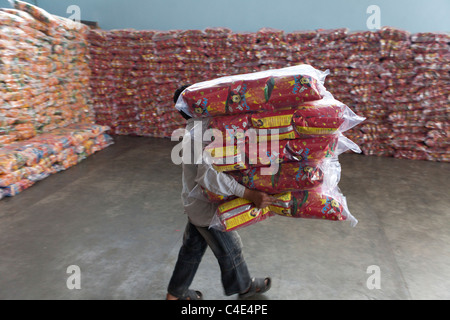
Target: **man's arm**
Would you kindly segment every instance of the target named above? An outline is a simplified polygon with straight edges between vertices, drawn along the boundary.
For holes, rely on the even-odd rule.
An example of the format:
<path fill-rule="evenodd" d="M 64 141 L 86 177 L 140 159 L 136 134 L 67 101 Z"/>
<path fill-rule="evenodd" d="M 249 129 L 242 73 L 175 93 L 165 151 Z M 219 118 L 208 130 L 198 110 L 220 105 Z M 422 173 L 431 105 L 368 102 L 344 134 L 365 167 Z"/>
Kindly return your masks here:
<path fill-rule="evenodd" d="M 247 199 L 255 204 L 257 208 L 264 208 L 274 203 L 277 199 L 271 196 L 266 193 L 258 191 L 245 188 L 245 190 L 243 198 Z"/>
<path fill-rule="evenodd" d="M 263 192 L 249 189 L 240 184 L 226 173 L 216 171 L 210 164 L 205 163 L 197 165 L 197 171 L 196 182 L 203 187 L 216 194 L 224 196 L 235 196 L 246 199 L 254 203 L 259 208 L 264 208 L 274 202 L 275 198 Z"/>

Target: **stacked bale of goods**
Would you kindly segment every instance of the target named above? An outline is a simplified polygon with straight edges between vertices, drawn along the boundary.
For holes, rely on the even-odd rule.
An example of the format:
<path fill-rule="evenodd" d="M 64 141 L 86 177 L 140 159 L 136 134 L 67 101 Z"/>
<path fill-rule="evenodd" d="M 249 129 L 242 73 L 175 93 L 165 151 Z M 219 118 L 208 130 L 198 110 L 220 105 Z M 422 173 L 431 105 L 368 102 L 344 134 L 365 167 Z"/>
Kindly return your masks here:
<path fill-rule="evenodd" d="M 30 187 L 38 181 L 45 179 L 50 175 L 70 168 L 94 153 L 108 147 L 112 142 L 111 137 L 105 133 L 110 128 L 103 126 L 88 124 L 74 124 L 67 127 L 54 130 L 50 133 L 46 133 L 38 135 L 33 138 L 23 141 L 16 142 L 8 145 L 0 149 L 0 199 L 3 196 L 14 196 L 26 189 Z"/>
<path fill-rule="evenodd" d="M 346 28 L 341 28 L 337 29 L 319 29 L 317 38 L 315 40 L 316 44 L 315 46 L 313 58 L 315 65 L 323 70 L 327 69 L 339 67 L 346 65 L 346 61 L 348 54 L 344 48 L 346 43 L 345 40 L 347 36 L 349 30 Z"/>
<path fill-rule="evenodd" d="M 136 64 L 140 58 L 140 46 L 138 41 L 138 34 L 132 30 L 114 30 L 108 33 L 110 44 L 108 51 L 111 61 L 111 68 L 106 72 L 106 77 L 114 82 L 114 88 L 110 93 L 113 100 L 114 109 L 115 131 L 117 134 L 136 135 L 139 130 L 139 111 L 138 107 L 139 97 L 139 88 L 135 78 L 132 73 Z"/>
<path fill-rule="evenodd" d="M 90 69 L 87 60 L 87 27 L 63 18 L 54 16 L 37 7 L 21 1 L 13 0 L 15 9 L 1 9 L 0 14 L 0 45 L 0 92 L 0 198 L 4 196 L 13 196 L 51 174 L 76 164 L 87 156 L 108 146 L 111 142 L 110 137 L 103 133 L 109 128 L 93 124 L 93 113 L 89 88 Z"/>
<path fill-rule="evenodd" d="M 387 37 L 394 37 L 382 44 L 391 50 L 384 50 L 384 54 L 388 53 L 387 58 L 383 63 L 387 71 L 383 74 L 389 87 L 384 93 L 384 99 L 389 111 L 388 119 L 392 129 L 392 135 L 391 146 L 395 149 L 394 156 L 398 158 L 428 160 L 448 161 L 448 154 L 443 144 L 438 143 L 432 147 L 434 138 L 428 140 L 429 145 L 425 144 L 429 129 L 434 127 L 433 122 L 442 120 L 447 123 L 448 105 L 449 98 L 448 73 L 447 66 L 449 61 L 448 36 L 429 33 L 420 33 L 410 37 L 408 32 L 390 28 L 384 28 L 390 31 Z M 430 134 L 445 142 L 446 138 L 444 130 L 438 133 L 435 131 Z"/>
<path fill-rule="evenodd" d="M 160 128 L 155 128 L 153 119 L 154 119 L 155 96 L 154 92 L 158 86 L 154 83 L 153 78 L 156 68 L 153 37 L 156 32 L 150 30 L 148 31 L 134 31 L 133 41 L 134 45 L 140 49 L 134 53 L 137 55 L 136 60 L 133 68 L 129 71 L 135 90 L 133 93 L 134 99 L 134 105 L 136 110 L 136 114 L 129 114 L 136 122 L 136 129 L 133 134 L 144 136 L 153 136 L 154 132 L 159 132 Z M 123 134 L 127 134 L 125 131 Z"/>
<path fill-rule="evenodd" d="M 221 78 L 196 84 L 186 89 L 179 98 L 175 107 L 194 117 L 187 126 L 198 126 L 199 119 L 203 128 L 213 129 L 214 142 L 205 147 L 205 153 L 217 171 L 229 173 L 236 180 L 248 188 L 269 193 L 278 199 L 273 205 L 263 209 L 256 208 L 250 201 L 243 199 L 232 199 L 204 188 L 197 196 L 220 202 L 216 216 L 211 226 L 226 231 L 232 230 L 255 223 L 275 214 L 298 218 L 316 218 L 334 220 L 348 220 L 355 225 L 356 219 L 349 213 L 343 196 L 337 187 L 340 175 L 340 168 L 337 155 L 349 149 L 359 151 L 357 146 L 340 133 L 361 122 L 363 118 L 356 116 L 347 106 L 332 98 L 323 85 L 323 81 L 325 74 L 307 65 L 298 66 Z M 190 137 L 182 141 L 191 141 Z M 250 141 L 244 140 L 247 135 Z"/>
<path fill-rule="evenodd" d="M 380 32 L 364 31 L 366 32 L 353 32 L 347 36 L 345 50 L 349 52 L 347 62 L 349 76 L 345 78 L 349 85 L 347 97 L 341 98 L 352 107 L 357 112 L 367 118 L 365 122 L 361 127 L 361 134 L 357 128 L 346 134 L 351 137 L 361 144 L 362 152 L 367 155 L 392 156 L 392 148 L 389 147 L 388 142 L 390 138 L 390 131 L 387 125 L 387 111 L 382 99 L 382 93 L 385 88 L 385 81 L 379 76 L 382 70 L 379 63 L 381 57 L 380 48 Z"/>
<path fill-rule="evenodd" d="M 208 28 L 203 31 L 197 30 L 153 32 L 133 31 L 136 35 L 126 40 L 131 42 L 128 47 L 136 47 L 136 40 L 141 46 L 141 55 L 129 72 L 136 80 L 131 80 L 124 86 L 122 77 L 118 79 L 109 75 L 94 81 L 101 92 L 105 92 L 106 86 L 112 85 L 119 93 L 125 90 L 137 96 L 138 102 L 125 112 L 118 112 L 113 94 L 99 96 L 100 115 L 115 115 L 98 117 L 107 119 L 105 123 L 116 127 L 118 114 L 124 122 L 130 124 L 131 131 L 124 125 L 120 133 L 162 137 L 168 137 L 174 129 L 184 126 L 185 122 L 172 107 L 172 94 L 181 84 L 194 83 L 219 76 L 247 73 L 302 63 L 308 63 L 330 72 L 327 78 L 327 87 L 335 97 L 357 112 L 367 117 L 367 121 L 361 126 L 348 131 L 347 135 L 360 144 L 364 154 L 402 157 L 433 160 L 445 159 L 447 134 L 444 128 L 448 122 L 445 116 L 448 105 L 448 69 L 448 47 L 446 34 L 422 33 L 413 38 L 412 45 L 409 33 L 395 28 L 385 27 L 379 31 L 349 32 L 344 28 L 328 30 L 285 32 L 278 30 L 264 28 L 255 33 L 233 33 L 227 28 Z M 112 55 L 97 61 L 93 74 L 99 70 L 98 66 L 108 67 L 108 61 L 114 61 Z M 106 37 L 112 43 L 110 31 Z M 142 38 L 147 45 L 142 48 Z M 109 50 L 103 47 L 99 52 Z"/>
<path fill-rule="evenodd" d="M 225 28 L 206 28 L 204 31 L 204 47 L 206 58 L 206 62 L 208 65 L 207 71 L 204 75 L 202 81 L 206 79 L 211 79 L 215 77 L 226 76 L 231 74 L 235 71 L 233 69 L 234 55 L 233 53 L 235 49 L 231 47 L 232 30 Z M 192 81 L 194 84 L 196 81 Z"/>
<path fill-rule="evenodd" d="M 89 55 L 90 57 L 89 64 L 91 71 L 90 85 L 93 104 L 95 112 L 95 119 L 98 124 L 105 125 L 110 127 L 110 132 L 114 135 L 116 124 L 116 110 L 113 93 L 115 89 L 115 80 L 107 75 L 113 69 L 111 64 L 113 56 L 108 50 L 111 43 L 111 39 L 106 31 L 100 30 L 93 30 L 88 34 L 89 48 Z"/>
<path fill-rule="evenodd" d="M 286 33 L 285 38 L 289 51 L 288 60 L 288 65 L 307 64 L 313 64 L 314 52 L 316 45 L 317 31 L 292 31 L 294 32 Z"/>
<path fill-rule="evenodd" d="M 233 33 L 229 39 L 232 50 L 233 58 L 233 71 L 231 74 L 249 73 L 259 71 L 259 59 L 256 55 L 254 48 L 256 44 L 256 33 L 245 32 L 243 33 Z"/>
<path fill-rule="evenodd" d="M 0 132 L 0 146 L 19 140 L 28 139 L 38 134 L 81 121 L 91 121 L 93 117 L 93 111 L 90 107 L 90 97 L 88 85 L 90 73 L 86 58 L 87 43 L 85 38 L 87 31 L 83 26 L 78 29 L 71 21 L 53 16 L 38 8 L 19 1 L 15 1 L 17 9 L 4 9 L 0 11 L 1 45 L 0 55 L 1 63 L 0 83 L 2 119 L 2 128 Z"/>
<path fill-rule="evenodd" d="M 382 69 L 380 76 L 385 82 L 386 86 L 382 93 L 382 101 L 389 113 L 388 120 L 383 127 L 378 126 L 371 129 L 377 132 L 390 131 L 392 137 L 389 141 L 389 145 L 384 148 L 392 148 L 392 154 L 398 153 L 398 150 L 409 150 L 420 146 L 416 145 L 416 141 L 412 141 L 408 138 L 420 128 L 414 121 L 404 121 L 407 119 L 402 117 L 407 115 L 407 110 L 400 110 L 409 106 L 416 107 L 415 103 L 415 98 L 409 93 L 414 75 L 414 57 L 410 47 L 410 34 L 405 31 L 389 27 L 383 27 L 380 32 L 381 38 L 380 43 L 381 63 Z M 392 117 L 392 112 L 399 109 L 400 113 L 396 117 Z"/>
<path fill-rule="evenodd" d="M 412 148 L 407 152 L 400 150 L 396 153 L 396 157 L 414 159 L 422 159 L 438 161 L 450 161 L 450 155 L 449 122 L 450 102 L 450 37 L 448 34 L 430 33 L 418 33 L 411 36 L 411 49 L 414 55 L 414 71 L 415 75 L 410 89 L 410 93 L 414 100 L 421 103 L 421 108 L 409 110 L 403 115 L 394 112 L 389 115 L 393 120 L 401 116 L 415 122 L 420 126 L 415 133 L 409 135 L 409 141 L 415 141 L 420 145 L 420 149 Z"/>
<path fill-rule="evenodd" d="M 172 120 L 178 128 L 179 123 L 183 123 L 183 119 L 178 115 L 174 113 L 173 106 L 173 93 L 180 85 L 180 83 L 188 83 L 189 70 L 182 70 L 184 65 L 183 60 L 187 62 L 191 59 L 195 61 L 197 53 L 193 52 L 189 52 L 183 45 L 183 40 L 180 36 L 181 31 L 175 30 L 156 32 L 153 37 L 155 60 L 155 65 L 156 69 L 154 73 L 153 80 L 155 85 L 154 96 L 153 123 L 155 130 L 152 136 L 159 137 L 169 137 L 171 133 L 170 130 L 162 130 L 164 125 Z"/>
<path fill-rule="evenodd" d="M 204 44 L 205 33 L 200 30 L 187 30 L 177 33 L 180 45 L 172 55 L 172 62 L 176 67 L 176 81 L 174 81 L 168 87 L 169 91 L 159 97 L 159 108 L 162 112 L 160 126 L 162 130 L 162 136 L 166 137 L 170 137 L 173 131 L 184 126 L 185 121 L 173 106 L 173 94 L 177 88 L 183 85 L 203 81 L 208 74 L 209 70 L 208 58 Z"/>
<path fill-rule="evenodd" d="M 327 89 L 339 100 L 347 104 L 350 108 L 355 109 L 355 104 L 362 104 L 367 98 L 367 90 L 365 81 L 362 79 L 367 79 L 369 76 L 362 77 L 361 73 L 368 73 L 362 66 L 360 56 L 356 52 L 357 49 L 365 49 L 364 42 L 365 38 L 364 34 L 357 33 L 349 35 L 347 28 L 339 28 L 337 29 L 324 30 L 322 29 L 317 31 L 317 37 L 313 39 L 313 49 L 309 54 L 308 61 L 319 68 L 329 70 L 326 80 Z M 363 139 L 359 127 L 349 130 L 346 134 L 354 141 L 362 145 Z M 350 62 L 352 62 L 352 68 L 350 68 Z"/>
<path fill-rule="evenodd" d="M 254 48 L 255 54 L 259 61 L 259 66 L 260 70 L 276 69 L 285 67 L 287 66 L 290 53 L 290 49 L 287 43 L 285 42 L 284 31 L 270 28 L 261 28 L 256 34 L 256 42 Z"/>

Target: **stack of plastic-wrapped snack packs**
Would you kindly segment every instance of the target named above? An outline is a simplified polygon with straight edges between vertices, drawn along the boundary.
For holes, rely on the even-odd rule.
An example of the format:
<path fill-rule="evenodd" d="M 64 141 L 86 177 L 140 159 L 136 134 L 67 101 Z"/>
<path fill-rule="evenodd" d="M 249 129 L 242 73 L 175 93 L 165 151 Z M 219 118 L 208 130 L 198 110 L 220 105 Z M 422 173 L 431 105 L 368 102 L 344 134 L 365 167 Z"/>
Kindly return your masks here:
<path fill-rule="evenodd" d="M 89 86 L 90 71 L 87 59 L 87 35 L 89 31 L 87 27 L 64 18 L 54 16 L 37 7 L 22 1 L 10 0 L 15 9 L 0 9 L 0 198 L 14 195 L 50 174 L 70 167 L 94 152 L 102 149 L 111 143 L 111 138 L 105 134 L 109 128 L 93 124 L 94 117 Z"/>
<path fill-rule="evenodd" d="M 392 92 L 399 90 L 400 94 L 392 95 L 392 100 L 386 101 L 389 111 L 388 119 L 392 127 L 393 134 L 392 144 L 396 151 L 394 156 L 400 158 L 445 161 L 450 161 L 450 131 L 449 126 L 450 98 L 450 35 L 435 33 L 417 33 L 403 39 L 410 47 L 404 50 L 408 64 L 408 71 L 404 77 L 400 79 L 403 86 L 393 84 Z"/>
<path fill-rule="evenodd" d="M 338 188 L 341 170 L 337 155 L 348 150 L 360 152 L 359 147 L 342 134 L 365 119 L 358 116 L 345 105 L 334 98 L 323 86 L 326 74 L 308 65 L 290 67 L 225 77 L 198 83 L 187 88 L 176 103 L 176 108 L 192 116 L 186 134 L 191 135 L 192 128 L 202 127 L 203 137 L 195 136 L 194 140 L 207 136 L 214 137 L 213 142 L 205 145 L 203 161 L 210 161 L 217 171 L 226 172 L 246 187 L 274 195 L 278 200 L 275 204 L 263 209 L 258 209 L 249 201 L 239 198 L 229 198 L 202 188 L 202 196 L 220 203 L 211 227 L 227 231 L 232 230 L 255 223 L 276 214 L 296 218 L 313 218 L 333 220 L 349 220 L 353 226 L 358 222 L 349 212 L 345 198 Z"/>

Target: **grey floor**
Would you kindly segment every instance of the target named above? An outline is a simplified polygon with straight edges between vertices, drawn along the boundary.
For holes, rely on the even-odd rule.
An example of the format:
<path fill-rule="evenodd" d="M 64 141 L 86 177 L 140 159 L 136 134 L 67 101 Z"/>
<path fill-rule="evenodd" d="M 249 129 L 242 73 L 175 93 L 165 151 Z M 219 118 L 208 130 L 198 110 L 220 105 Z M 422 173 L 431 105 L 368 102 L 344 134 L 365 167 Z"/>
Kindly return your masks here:
<path fill-rule="evenodd" d="M 134 137 L 118 137 L 115 145 L 91 157 L 75 167 L 46 179 L 18 196 L 0 201 L 0 299 L 164 299 L 167 285 L 177 256 L 186 220 L 181 212 L 180 189 L 181 168 L 170 163 L 170 151 L 174 144 L 167 140 Z M 360 222 L 354 229 L 348 223 L 275 217 L 240 231 L 249 268 L 254 276 L 271 275 L 274 287 L 259 299 L 450 299 L 450 164 L 344 154 L 340 158 L 343 170 L 340 186 L 348 201 L 351 212 Z M 237 299 L 237 296 L 225 297 L 220 282 L 219 266 L 208 249 L 192 287 L 203 291 L 206 299 Z M 67 281 L 72 274 L 66 269 L 74 264 L 81 270 L 81 289 L 68 290 Z M 375 276 L 379 276 L 379 287 L 370 289 Z"/>

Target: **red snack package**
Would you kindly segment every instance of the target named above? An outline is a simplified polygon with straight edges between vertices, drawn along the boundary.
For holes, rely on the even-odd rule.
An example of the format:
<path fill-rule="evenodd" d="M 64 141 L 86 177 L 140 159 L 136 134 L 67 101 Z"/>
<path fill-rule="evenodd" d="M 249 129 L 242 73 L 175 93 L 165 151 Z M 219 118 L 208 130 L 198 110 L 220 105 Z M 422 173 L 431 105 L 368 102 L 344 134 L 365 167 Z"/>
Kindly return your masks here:
<path fill-rule="evenodd" d="M 291 161 L 296 161 L 292 157 L 289 151 L 286 147 L 286 145 L 290 140 L 275 141 L 277 142 L 269 141 L 265 141 L 257 143 L 258 144 L 247 143 L 245 148 L 246 156 L 248 163 L 254 167 L 265 166 L 270 165 L 274 163 L 281 163 Z"/>
<path fill-rule="evenodd" d="M 319 71 L 308 65 L 299 65 L 278 69 L 272 69 L 258 72 L 228 76 L 197 83 L 186 89 L 176 103 L 176 108 L 194 117 L 204 117 L 237 113 L 241 113 L 258 110 L 271 110 L 277 108 L 296 106 L 303 102 L 321 99 L 327 92 L 323 84 L 325 78 L 328 73 Z"/>
<path fill-rule="evenodd" d="M 326 158 L 332 157 L 335 153 L 336 148 L 338 143 L 338 135 L 329 135 L 327 136 L 313 136 L 302 139 L 288 140 L 285 147 L 289 154 L 287 157 L 291 157 L 293 160 L 302 161 L 306 160 L 307 161 L 319 162 Z"/>
<path fill-rule="evenodd" d="M 263 209 L 259 209 L 255 207 L 253 203 L 245 199 L 239 198 L 226 202 L 218 207 L 217 211 L 216 216 L 220 221 L 218 226 L 215 227 L 225 231 L 229 231 L 248 226 L 260 221 L 264 220 L 272 215 L 267 207 Z"/>
<path fill-rule="evenodd" d="M 243 80 L 233 81 L 230 87 L 230 91 L 227 103 L 227 111 L 230 113 L 242 113 L 254 111 L 270 109 L 270 106 L 266 105 L 270 95 L 272 82 L 270 77 L 265 77 L 252 80 Z"/>
<path fill-rule="evenodd" d="M 297 108 L 293 117 L 293 121 L 296 130 L 299 134 L 314 135 L 332 134 L 338 131 L 343 132 L 348 130 L 365 120 L 365 118 L 358 116 L 349 108 L 345 104 L 333 99 L 323 99 L 323 100 L 306 103 Z"/>
<path fill-rule="evenodd" d="M 270 175 L 262 175 L 261 168 L 251 167 L 249 169 L 237 172 L 230 172 L 229 174 L 235 178 L 239 182 L 250 189 L 254 189 L 272 194 L 298 190 L 308 190 L 318 187 L 323 183 L 324 173 L 320 167 L 316 164 L 311 164 L 304 162 L 290 162 L 286 163 L 282 163 L 272 168 L 274 174 Z"/>
<path fill-rule="evenodd" d="M 250 116 L 252 127 L 256 129 L 264 129 L 267 131 L 258 130 L 258 140 L 261 141 L 270 140 L 272 135 L 276 133 L 274 129 L 278 130 L 278 140 L 291 139 L 298 137 L 293 125 L 292 120 L 295 110 L 289 109 L 290 110 L 276 111 L 262 112 L 254 114 Z"/>
<path fill-rule="evenodd" d="M 249 164 L 254 167 L 268 165 L 276 162 L 281 163 L 296 161 L 307 161 L 317 163 L 327 158 L 331 158 L 335 153 L 339 138 L 339 135 L 328 135 L 326 136 L 311 136 L 300 139 L 286 140 L 282 140 L 278 141 L 278 145 L 274 145 L 271 143 L 259 143 L 257 147 L 250 148 L 252 146 L 247 145 L 246 150 L 246 154 Z"/>
<path fill-rule="evenodd" d="M 312 117 L 304 118 L 297 112 L 294 122 L 295 123 L 297 132 L 301 134 L 321 134 L 319 135 L 328 134 L 332 134 L 336 132 L 339 128 L 339 126 L 343 123 L 344 119 L 337 117 Z"/>
<path fill-rule="evenodd" d="M 299 191 L 291 193 L 292 199 L 290 208 L 273 212 L 287 217 L 302 218 L 310 218 L 331 220 L 335 220 L 339 221 L 346 220 L 346 216 L 344 216 L 344 208 L 345 204 L 336 197 L 328 196 L 317 190 L 311 190 L 307 191 Z"/>
<path fill-rule="evenodd" d="M 274 77 L 270 80 L 271 84 L 273 81 L 273 88 L 270 94 L 269 102 L 276 108 L 290 107 L 294 107 L 304 102 L 318 100 L 322 99 L 317 80 L 311 76 L 298 74 L 298 75 Z"/>
<path fill-rule="evenodd" d="M 210 225 L 210 227 L 224 231 L 229 231 L 248 226 L 264 220 L 274 215 L 270 207 L 268 207 L 261 209 L 256 208 L 254 204 L 250 201 L 242 198 L 236 198 L 238 199 L 231 200 L 219 205 L 215 215 Z M 280 205 L 285 202 L 285 206 L 289 206 L 290 193 L 285 194 L 273 195 L 280 200 Z"/>
<path fill-rule="evenodd" d="M 205 88 L 200 87 L 200 88 L 190 90 L 189 88 L 184 91 L 182 95 L 189 108 L 189 111 L 196 117 L 205 117 L 209 116 L 222 115 L 226 113 L 226 104 L 230 89 L 229 84 L 218 84 L 213 86 Z"/>
<path fill-rule="evenodd" d="M 235 145 L 227 146 L 217 146 L 213 143 L 205 147 L 205 152 L 210 155 L 210 161 L 212 162 L 212 166 L 219 172 L 247 169 L 245 158 L 245 154 L 240 147 Z"/>
<path fill-rule="evenodd" d="M 326 193 L 318 189 L 313 190 L 289 192 L 273 195 L 278 200 L 271 205 L 263 209 L 257 209 L 250 201 L 240 198 L 228 201 L 220 205 L 210 225 L 210 227 L 225 231 L 229 231 L 248 226 L 263 220 L 276 214 L 281 216 L 297 218 L 320 219 L 336 221 L 349 221 L 354 228 L 358 222 L 348 210 L 345 198 L 338 189 L 333 189 Z"/>
<path fill-rule="evenodd" d="M 250 123 L 249 114 L 241 114 L 237 115 L 227 116 L 219 116 L 210 118 L 209 128 L 219 130 L 222 134 L 224 141 L 230 141 L 233 139 L 240 139 L 244 137 L 245 130 L 249 128 Z"/>

